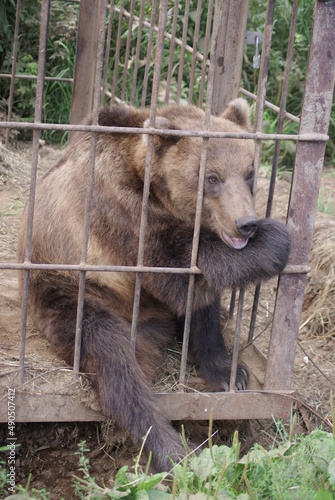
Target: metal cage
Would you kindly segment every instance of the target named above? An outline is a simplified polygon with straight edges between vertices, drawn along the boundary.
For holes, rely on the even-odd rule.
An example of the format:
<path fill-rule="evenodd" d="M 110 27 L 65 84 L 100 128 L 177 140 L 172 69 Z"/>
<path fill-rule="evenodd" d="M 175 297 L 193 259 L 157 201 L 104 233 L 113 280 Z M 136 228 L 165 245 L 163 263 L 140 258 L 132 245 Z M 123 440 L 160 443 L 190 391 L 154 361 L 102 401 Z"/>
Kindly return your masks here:
<path fill-rule="evenodd" d="M 287 42 L 287 57 L 279 108 L 265 100 L 274 16 L 275 0 L 268 0 L 264 33 L 246 34 L 248 1 L 238 0 L 198 2 L 194 25 L 193 47 L 187 43 L 190 0 L 184 2 L 184 23 L 182 39 L 176 38 L 177 12 L 180 8 L 179 1 L 151 0 L 150 18 L 145 17 L 145 0 L 141 0 L 139 16 L 135 14 L 135 0 L 128 1 L 130 10 L 126 10 L 124 1 L 80 0 L 75 73 L 73 79 L 58 79 L 66 85 L 74 85 L 70 124 L 43 123 L 42 112 L 46 65 L 46 51 L 51 0 L 42 0 L 35 114 L 34 123 L 12 120 L 12 107 L 16 79 L 23 77 L 16 72 L 20 11 L 20 0 L 17 0 L 17 15 L 11 74 L 0 75 L 11 80 L 7 120 L 0 123 L 0 127 L 6 130 L 6 146 L 12 129 L 33 129 L 31 181 L 30 181 L 28 233 L 25 263 L 0 262 L 1 274 L 18 268 L 25 271 L 25 286 L 22 307 L 19 360 L 16 364 L 21 378 L 16 391 L 16 420 L 21 422 L 40 421 L 101 420 L 101 414 L 74 400 L 71 395 L 26 393 L 24 388 L 31 383 L 25 377 L 25 362 L 29 271 L 33 269 L 70 269 L 80 272 L 74 369 L 76 375 L 79 371 L 82 314 L 86 271 L 92 270 L 111 272 L 137 272 L 133 311 L 132 338 L 135 343 L 142 274 L 149 272 L 190 274 L 178 392 L 156 394 L 157 403 L 171 420 L 208 419 L 211 411 L 214 419 L 242 419 L 288 417 L 294 400 L 291 388 L 292 373 L 313 231 L 313 227 L 329 122 L 335 77 L 335 66 L 332 60 L 335 52 L 335 1 L 316 1 L 304 94 L 300 119 L 285 112 L 299 0 L 293 0 L 290 37 Z M 256 143 L 256 165 L 258 169 L 262 141 L 274 140 L 276 144 L 267 207 L 263 214 L 270 217 L 278 160 L 278 151 L 282 140 L 296 141 L 296 155 L 287 216 L 287 225 L 292 238 L 290 261 L 278 281 L 268 353 L 266 358 L 253 343 L 260 290 L 260 285 L 255 289 L 247 344 L 240 355 L 247 365 L 255 357 L 261 362 L 263 373 L 257 374 L 254 385 L 246 391 L 219 393 L 184 392 L 194 278 L 200 272 L 196 265 L 202 201 L 202 184 L 206 163 L 206 148 L 209 137 L 253 138 Z M 125 100 L 132 105 L 140 85 L 140 106 L 150 106 L 150 128 L 145 131 L 151 137 L 158 131 L 154 128 L 157 106 L 169 102 L 194 102 L 205 109 L 207 127 L 202 131 L 180 131 L 182 135 L 202 136 L 202 157 L 192 256 L 191 269 L 149 268 L 144 266 L 144 242 L 146 227 L 146 209 L 149 196 L 152 140 L 149 141 L 145 180 L 137 266 L 91 266 L 86 263 L 90 210 L 90 195 L 94 174 L 94 144 L 96 132 L 140 134 L 144 129 L 111 128 L 98 126 L 98 111 L 102 103 L 111 104 Z M 35 189 L 39 156 L 39 142 L 42 130 L 92 130 L 92 156 L 87 188 L 85 235 L 82 250 L 82 262 L 78 265 L 35 264 L 30 261 Z M 239 93 L 256 102 L 253 133 L 214 133 L 209 131 L 210 114 L 219 114 Z M 246 36 L 258 45 L 262 43 L 257 96 L 240 87 L 241 73 Z M 239 291 L 230 387 L 234 387 L 239 349 L 244 297 L 244 290 Z M 277 134 L 267 134 L 262 132 L 265 105 L 279 113 Z M 285 117 L 299 123 L 299 132 L 295 135 L 285 135 L 282 131 Z M 7 421 L 7 395 L 0 398 L 0 421 Z M 142 37 L 146 31 L 147 56 L 139 68 Z M 185 89 L 182 73 L 186 62 L 191 65 L 189 86 Z M 165 50 L 169 50 L 169 62 L 166 74 L 161 75 L 162 57 Z M 198 38 L 200 22 L 206 23 L 206 35 L 201 48 Z M 174 67 L 174 51 L 177 45 L 181 47 L 178 73 Z M 92 126 L 80 125 L 84 116 L 92 111 L 94 116 Z M 232 292 L 230 316 L 234 315 L 236 290 Z M 2 379 L 2 391 L 9 385 L 5 368 Z M 171 79 L 175 82 L 175 91 L 171 92 Z M 179 134 L 175 130 L 163 133 Z M 199 84 L 195 93 L 195 80 Z"/>

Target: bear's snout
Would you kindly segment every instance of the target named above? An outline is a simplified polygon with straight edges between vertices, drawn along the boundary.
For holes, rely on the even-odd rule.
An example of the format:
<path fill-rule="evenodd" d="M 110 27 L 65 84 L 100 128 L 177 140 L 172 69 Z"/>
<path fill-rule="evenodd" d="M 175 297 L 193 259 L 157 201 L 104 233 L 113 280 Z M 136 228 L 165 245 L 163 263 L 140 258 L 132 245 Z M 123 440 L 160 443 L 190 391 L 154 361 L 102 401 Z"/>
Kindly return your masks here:
<path fill-rule="evenodd" d="M 235 222 L 236 229 L 243 238 L 248 238 L 254 234 L 256 230 L 257 227 L 256 222 L 256 217 L 254 216 L 247 216 L 249 217 L 244 217 L 238 218 Z"/>

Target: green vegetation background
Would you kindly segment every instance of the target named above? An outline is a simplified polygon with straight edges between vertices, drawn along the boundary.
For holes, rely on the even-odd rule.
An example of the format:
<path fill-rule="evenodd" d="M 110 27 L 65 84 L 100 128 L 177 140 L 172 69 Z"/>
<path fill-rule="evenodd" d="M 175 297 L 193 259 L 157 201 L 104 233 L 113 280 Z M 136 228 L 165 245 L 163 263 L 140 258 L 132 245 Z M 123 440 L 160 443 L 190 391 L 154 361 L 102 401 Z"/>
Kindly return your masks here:
<path fill-rule="evenodd" d="M 58 0 L 52 0 L 47 55 L 47 76 L 73 78 L 77 24 L 79 4 Z M 300 0 L 294 52 L 287 104 L 287 111 L 295 115 L 300 115 L 315 0 Z M 277 0 L 266 99 L 279 106 L 284 71 L 292 8 L 292 0 Z M 41 0 L 22 0 L 17 65 L 17 72 L 32 75 L 37 75 L 37 67 Z M 43 113 L 44 122 L 55 123 L 68 123 L 72 93 L 72 84 L 46 81 Z M 0 73 L 10 73 L 15 23 L 16 0 L 0 0 Z M 17 119 L 32 121 L 34 114 L 36 81 L 16 79 L 13 110 Z M 258 70 L 252 68 L 254 46 L 246 46 L 242 76 L 242 86 L 253 93 L 257 91 Z M 266 1 L 250 0 L 248 30 L 263 31 L 266 11 Z M 144 72 L 144 63 L 149 35 L 149 29 L 144 27 L 142 36 L 140 64 L 135 97 L 135 104 L 140 105 Z M 279 168 L 290 169 L 294 163 L 295 144 L 287 141 L 282 144 L 279 164 Z M 326 164 L 335 164 L 335 105 L 333 105 L 329 134 L 331 138 L 327 145 L 326 156 Z M 132 78 L 138 25 L 134 22 L 132 32 L 133 41 L 125 97 L 126 101 L 130 99 Z M 124 62 L 126 40 L 128 33 L 128 20 L 124 20 L 121 52 L 116 95 L 120 95 Z M 111 54 L 108 70 L 108 81 L 112 82 L 117 31 L 118 14 L 113 19 Z M 187 100 L 191 66 L 191 55 L 186 53 L 183 76 L 181 98 Z M 7 112 L 10 80 L 6 78 L 0 78 L 0 111 Z M 190 0 L 190 18 L 188 26 L 188 45 L 193 45 L 197 0 Z M 172 83 L 170 91 L 173 97 L 176 88 L 180 59 L 180 46 L 175 46 Z M 264 125 L 266 132 L 276 132 L 277 124 L 277 114 L 266 109 Z M 66 133 L 50 131 L 44 133 L 44 138 L 49 142 L 65 144 L 67 137 Z M 181 39 L 184 23 L 185 0 L 180 0 L 178 10 L 177 37 Z M 204 0 L 202 6 L 203 12 L 199 37 L 199 46 L 202 47 L 205 34 L 208 0 Z M 167 72 L 170 44 L 167 40 L 161 71 L 163 81 Z M 263 162 L 268 162 L 274 147 L 273 142 L 263 142 Z M 201 67 L 198 63 L 194 88 L 194 102 L 197 103 L 200 85 Z M 284 125 L 284 133 L 297 133 L 298 124 L 286 121 Z M 168 25 L 172 23 L 174 1 L 170 0 L 168 21 Z M 145 18 L 150 19 L 152 3 L 148 0 L 145 9 Z M 149 77 L 149 89 L 153 73 L 153 58 L 152 56 Z M 20 133 L 19 138 L 24 140 L 29 137 L 30 132 Z M 140 2 L 135 2 L 135 14 L 139 15 Z M 125 10 L 130 10 L 130 0 L 125 0 Z M 147 97 L 147 104 L 150 104 L 150 91 Z"/>

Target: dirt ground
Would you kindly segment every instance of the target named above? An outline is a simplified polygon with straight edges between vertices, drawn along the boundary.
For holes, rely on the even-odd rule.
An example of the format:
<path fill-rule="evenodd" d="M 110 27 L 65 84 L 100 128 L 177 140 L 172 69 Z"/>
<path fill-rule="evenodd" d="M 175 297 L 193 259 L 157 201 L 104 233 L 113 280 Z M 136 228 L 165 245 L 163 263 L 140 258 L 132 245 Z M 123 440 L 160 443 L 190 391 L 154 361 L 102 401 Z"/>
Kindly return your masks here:
<path fill-rule="evenodd" d="M 21 446 L 17 453 L 16 468 L 17 472 L 16 481 L 24 486 L 30 480 L 30 487 L 45 488 L 52 493 L 50 499 L 73 498 L 73 476 L 78 474 L 78 443 L 85 439 L 91 466 L 91 472 L 98 482 L 108 484 L 119 467 L 125 464 L 132 466 L 138 450 L 124 433 L 110 422 L 102 424 L 94 422 L 74 423 L 18 424 L 16 428 L 17 441 Z M 329 393 L 335 382 L 334 370 L 335 358 L 335 329 L 324 334 L 311 335 L 311 320 L 303 315 L 293 379 L 293 388 L 314 411 L 309 411 L 302 407 L 298 414 L 297 432 L 308 431 L 322 423 L 317 414 L 330 419 Z M 6 149 L 0 145 L 0 262 L 15 262 L 16 243 L 21 214 L 28 191 L 31 154 L 30 148 L 20 144 L 20 149 Z M 0 269 L 0 382 L 6 383 L 17 372 L 21 315 L 17 292 L 16 272 Z M 235 427 L 239 427 L 244 450 L 256 440 L 271 444 L 274 431 L 270 421 L 254 421 L 245 423 L 215 422 L 216 440 L 229 443 Z M 44 372 L 51 365 L 64 369 L 63 363 L 56 359 L 48 344 L 32 324 L 28 323 L 26 356 L 28 361 L 28 370 Z M 257 346 L 266 354 L 268 343 L 272 309 L 275 298 L 275 282 L 270 282 L 262 291 L 256 335 L 263 332 L 257 340 Z M 290 184 L 290 175 L 286 174 L 277 184 L 275 195 L 274 217 L 285 219 Z M 43 146 L 40 151 L 39 176 L 59 158 L 59 150 Z M 326 170 L 323 177 L 322 190 L 324 200 L 334 201 L 335 187 L 335 172 Z M 186 430 L 193 440 L 200 442 L 206 439 L 208 430 L 206 423 L 186 423 Z M 258 184 L 257 205 L 260 214 L 264 213 L 268 183 L 266 175 L 261 171 Z M 321 224 L 335 228 L 335 218 L 322 214 L 317 216 L 316 225 Z M 169 373 L 168 385 L 174 382 L 175 361 L 168 356 L 165 371 Z M 34 391 L 44 391 L 51 381 L 42 377 L 35 384 Z M 0 424 L 0 443 L 6 443 L 8 428 L 7 424 Z M 253 290 L 246 298 L 246 317 L 250 314 Z M 64 382 L 65 373 L 60 372 L 57 379 L 52 379 L 53 391 L 60 379 Z M 83 388 L 78 387 L 81 398 L 84 393 Z M 242 328 L 245 335 L 247 319 Z"/>

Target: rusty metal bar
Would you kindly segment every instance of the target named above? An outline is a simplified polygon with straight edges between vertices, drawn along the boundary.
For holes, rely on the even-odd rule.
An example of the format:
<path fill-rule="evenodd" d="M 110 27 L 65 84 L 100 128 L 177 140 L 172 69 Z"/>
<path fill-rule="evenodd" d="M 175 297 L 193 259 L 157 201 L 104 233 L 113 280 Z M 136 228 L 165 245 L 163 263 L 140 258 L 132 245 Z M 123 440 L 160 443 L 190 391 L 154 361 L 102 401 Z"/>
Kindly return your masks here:
<path fill-rule="evenodd" d="M 144 15 L 145 0 L 141 0 L 140 17 L 135 19 L 137 19 L 139 24 L 138 27 L 138 31 L 136 49 L 135 59 L 135 63 L 133 77 L 131 97 L 130 103 L 133 105 L 134 104 L 137 79 L 138 70 L 140 59 L 140 55 L 141 41 L 143 25 Z"/>
<path fill-rule="evenodd" d="M 129 272 L 152 273 L 183 274 L 201 274 L 201 271 L 196 266 L 189 268 L 154 267 L 138 265 L 139 266 L 119 266 L 97 265 L 89 265 L 84 263 L 78 264 L 49 264 L 25 262 L 23 263 L 16 263 L 0 262 L 0 269 L 15 270 L 56 270 L 58 271 L 63 270 L 67 271 L 104 272 Z"/>
<path fill-rule="evenodd" d="M 12 59 L 12 66 L 10 87 L 10 91 L 8 103 L 8 121 L 11 121 L 14 92 L 15 79 L 14 78 L 16 70 L 16 66 L 18 46 L 18 40 L 19 28 L 21 5 L 21 0 L 17 0 L 15 25 L 14 40 Z M 9 137 L 11 129 L 8 128 L 6 131 L 5 140 L 5 145 L 7 148 L 9 141 Z"/>
<path fill-rule="evenodd" d="M 181 51 L 179 63 L 178 79 L 177 86 L 176 100 L 176 104 L 179 104 L 181 96 L 182 85 L 183 77 L 184 64 L 185 54 L 187 42 L 187 36 L 189 17 L 190 0 L 186 0 L 185 5 L 183 26 L 182 41 Z"/>
<path fill-rule="evenodd" d="M 325 133 L 328 129 L 334 89 L 335 75 L 334 55 L 335 51 L 335 1 L 327 2 L 317 1 L 315 5 L 313 25 L 309 53 L 300 125 L 300 133 Z M 325 143 L 314 144 L 298 143 L 296 153 L 289 207 L 287 225 L 291 235 L 292 243 L 289 264 L 307 266 L 311 248 L 315 216 L 322 171 L 325 148 Z M 288 388 L 291 383 L 297 339 L 306 279 L 306 274 L 301 275 L 282 275 L 279 280 L 265 381 L 265 389 Z"/>
<path fill-rule="evenodd" d="M 213 0 L 209 0 L 208 6 L 207 17 L 205 37 L 204 52 L 203 60 L 202 64 L 201 81 L 199 92 L 198 106 L 201 108 L 203 104 L 205 84 L 207 67 L 208 60 L 209 44 L 211 28 L 212 17 L 213 13 Z"/>
<path fill-rule="evenodd" d="M 7 78 L 12 79 L 12 78 L 16 79 L 37 80 L 37 76 L 35 75 L 15 74 L 15 75 L 4 73 L 0 73 L 0 78 Z M 69 83 L 73 83 L 73 78 L 51 77 L 46 76 L 44 81 L 52 81 Z"/>
<path fill-rule="evenodd" d="M 164 38 L 168 39 L 169 41 L 173 41 L 176 45 L 182 46 L 182 42 L 180 39 L 176 38 L 172 39 L 172 35 L 168 32 L 164 32 Z M 143 26 L 144 26 L 157 33 L 158 33 L 159 29 L 154 23 L 153 27 L 152 24 L 147 22 L 148 21 L 143 20 Z M 190 46 L 186 44 L 185 46 L 185 50 L 190 53 L 192 54 L 194 49 Z M 201 53 L 197 52 L 196 57 L 202 62 L 204 57 Z M 129 17 L 130 13 L 126 10 L 124 9 L 123 13 L 124 17 Z M 114 12 L 119 12 L 120 8 L 114 7 Z M 139 21 L 139 18 L 136 16 L 134 16 L 134 21 Z"/>
<path fill-rule="evenodd" d="M 282 90 L 279 115 L 278 120 L 277 133 L 282 134 L 284 120 L 290 75 L 292 60 L 298 10 L 299 4 L 299 0 L 294 0 L 292 12 L 290 31 L 287 54 Z M 270 217 L 271 213 L 276 179 L 279 155 L 281 141 L 276 139 L 271 176 L 268 197 L 266 212 L 266 217 Z M 253 305 L 250 325 L 248 337 L 248 343 L 252 341 L 254 335 L 260 292 L 261 284 L 258 284 L 255 289 L 255 293 Z"/>
<path fill-rule="evenodd" d="M 194 232 L 191 259 L 191 267 L 196 265 L 200 236 L 201 216 L 202 210 L 205 172 L 207 159 L 208 143 L 209 139 L 204 138 L 202 146 L 199 173 L 198 191 L 194 227 Z M 215 61 L 220 21 L 222 10 L 222 0 L 216 0 L 214 21 L 211 48 L 211 62 L 209 70 L 204 129 L 209 130 L 212 108 L 215 68 Z M 195 275 L 190 275 L 186 305 L 185 319 L 182 351 L 179 382 L 181 386 L 185 386 L 186 369 L 192 313 L 192 307 L 194 291 Z"/>
<path fill-rule="evenodd" d="M 153 0 L 152 3 L 151 21 L 150 28 L 146 60 L 145 71 L 143 85 L 141 104 L 141 107 L 145 107 L 148 82 L 149 71 L 150 67 L 150 63 L 153 39 L 157 4 L 157 0 Z M 161 37 L 165 33 L 160 33 L 158 29 L 158 36 Z M 154 76 L 155 74 L 156 66 L 154 70 Z M 162 46 L 163 44 L 163 38 L 162 40 Z M 160 72 L 160 67 L 159 70 Z M 157 97 L 158 99 L 158 94 Z"/>
<path fill-rule="evenodd" d="M 93 117 L 92 121 L 94 125 L 98 125 L 98 120 L 100 104 L 103 65 L 103 58 L 105 34 L 105 28 L 108 0 L 101 0 L 99 16 L 97 28 L 98 28 L 97 51 L 96 58 L 97 56 L 93 104 Z M 91 155 L 87 181 L 87 190 L 85 204 L 83 238 L 81 256 L 81 264 L 86 264 L 87 258 L 92 197 L 94 182 L 95 161 L 96 151 L 96 133 L 92 133 L 91 144 Z M 75 341 L 74 358 L 73 366 L 75 374 L 79 374 L 83 316 L 84 302 L 86 271 L 80 271 L 77 310 L 76 326 Z"/>
<path fill-rule="evenodd" d="M 190 136 L 190 137 L 221 138 L 251 139 L 258 140 L 288 140 L 302 142 L 328 142 L 329 136 L 325 134 L 310 133 L 288 134 L 269 134 L 258 132 L 251 133 L 245 132 L 238 133 L 232 132 L 199 131 L 185 130 L 176 131 L 169 129 L 161 129 L 147 128 L 149 129 L 126 127 L 112 127 L 93 125 L 82 125 L 84 124 L 75 125 L 42 123 L 20 122 L 8 122 L 4 121 L 0 123 L 0 129 L 4 128 L 40 130 L 57 130 L 80 131 L 105 133 L 138 134 L 157 135 L 185 137 Z"/>
<path fill-rule="evenodd" d="M 198 47 L 199 36 L 202 6 L 202 0 L 198 0 L 197 9 L 197 13 L 195 25 L 194 38 L 193 50 L 191 68 L 190 80 L 189 89 L 188 104 L 192 104 L 193 100 L 194 88 L 195 77 L 196 65 L 196 55 Z"/>
<path fill-rule="evenodd" d="M 124 0 L 121 0 L 120 4 L 119 15 L 119 19 L 117 37 L 117 41 L 115 53 L 114 69 L 113 74 L 112 86 L 111 95 L 112 93 L 111 106 L 116 92 L 116 88 L 118 75 L 118 71 L 120 56 L 121 41 L 122 33 L 123 9 L 124 11 Z"/>
<path fill-rule="evenodd" d="M 236 388 L 236 377 L 238 360 L 239 348 L 241 332 L 243 311 L 244 299 L 245 293 L 245 289 L 241 287 L 239 294 L 239 301 L 237 315 L 234 343 L 231 371 L 230 382 L 230 389 L 229 387 L 230 392 L 235 392 Z"/>
<path fill-rule="evenodd" d="M 105 101 L 105 97 L 107 94 L 107 89 L 108 71 L 111 43 L 112 28 L 114 12 L 113 8 L 114 6 L 114 1 L 116 0 L 111 0 L 111 2 L 109 12 L 109 19 L 108 24 L 107 35 L 105 55 L 104 71 L 103 82 L 103 86 L 101 98 L 102 103 L 103 105 Z M 111 103 L 112 101 L 112 94 L 111 96 Z"/>
<path fill-rule="evenodd" d="M 49 17 L 51 0 L 42 0 L 39 45 L 38 70 L 36 92 L 34 122 L 42 122 L 43 108 L 44 81 L 46 66 L 46 57 Z M 40 130 L 37 128 L 34 132 L 33 139 L 32 164 L 30 182 L 30 188 L 28 204 L 27 229 L 25 256 L 27 262 L 31 262 L 32 248 L 33 222 L 37 172 Z M 26 328 L 27 321 L 28 303 L 29 281 L 30 274 L 29 270 L 24 272 L 24 281 L 22 299 L 21 332 L 20 339 L 20 354 L 19 356 L 21 381 L 23 381 L 25 368 L 24 364 L 25 360 Z"/>
<path fill-rule="evenodd" d="M 151 99 L 151 106 L 149 122 L 150 127 L 154 127 L 156 117 L 158 101 L 159 86 L 161 65 L 163 56 L 164 42 L 164 34 L 167 18 L 167 12 L 168 0 L 161 0 L 160 5 L 159 26 L 155 62 L 154 76 Z M 143 191 L 140 231 L 137 264 L 143 267 L 145 244 L 145 238 L 147 223 L 148 208 L 150 189 L 150 183 L 152 160 L 154 144 L 154 135 L 148 137 L 148 141 L 147 150 Z M 140 300 L 142 277 L 142 273 L 137 273 L 136 278 L 131 333 L 131 339 L 134 350 L 136 346 L 136 339 Z M 155 17 L 155 10 L 153 4 L 152 19 Z"/>
<path fill-rule="evenodd" d="M 127 80 L 128 66 L 130 50 L 132 33 L 132 27 L 134 14 L 135 2 L 137 0 L 132 0 L 131 3 L 131 8 L 128 27 L 128 33 L 126 49 L 124 67 L 123 80 L 122 84 L 121 97 L 121 101 L 125 101 L 125 93 Z"/>
<path fill-rule="evenodd" d="M 178 13 L 179 1 L 180 0 L 175 0 L 172 27 L 171 39 L 170 46 L 169 61 L 168 66 L 166 86 L 165 99 L 165 104 L 168 104 L 169 101 L 172 72 L 174 57 L 174 51 L 176 34 Z"/>

